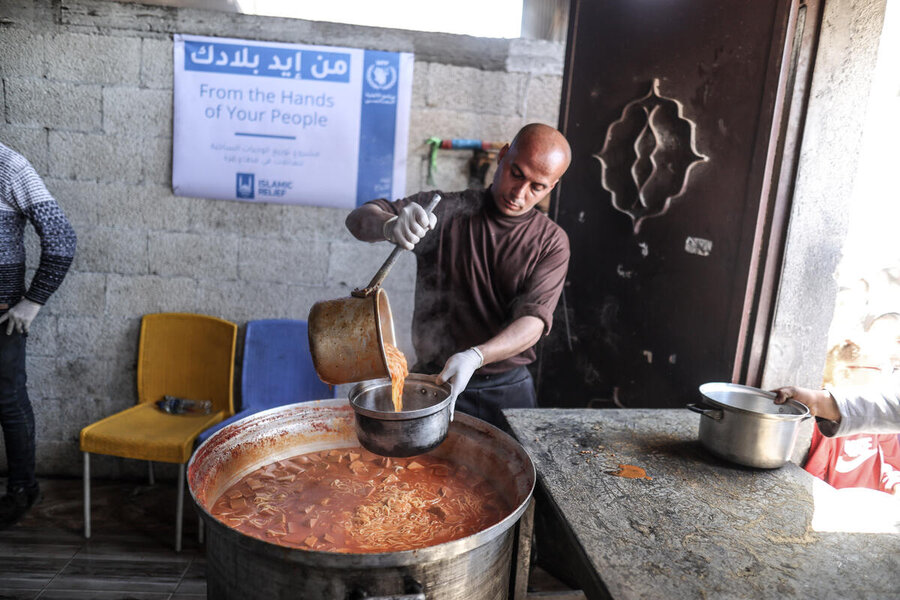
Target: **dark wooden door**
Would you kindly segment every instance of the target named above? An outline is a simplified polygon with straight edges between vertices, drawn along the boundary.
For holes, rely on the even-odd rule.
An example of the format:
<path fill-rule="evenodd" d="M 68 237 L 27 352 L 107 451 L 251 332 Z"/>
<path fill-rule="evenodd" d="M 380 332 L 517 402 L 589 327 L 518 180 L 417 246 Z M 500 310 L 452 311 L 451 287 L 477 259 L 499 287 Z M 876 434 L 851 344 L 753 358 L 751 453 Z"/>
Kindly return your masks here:
<path fill-rule="evenodd" d="M 794 6 L 787 0 L 668 0 L 664 2 L 575 0 L 572 5 L 560 126 L 573 146 L 573 163 L 560 185 L 550 213 L 570 236 L 572 255 L 566 286 L 550 337 L 542 344 L 538 372 L 539 399 L 544 406 L 615 405 L 631 407 L 673 407 L 695 400 L 697 386 L 706 381 L 730 381 L 744 345 L 739 339 L 750 325 L 744 310 L 753 310 L 752 262 L 759 249 L 760 204 L 768 178 L 767 166 L 786 35 Z"/>

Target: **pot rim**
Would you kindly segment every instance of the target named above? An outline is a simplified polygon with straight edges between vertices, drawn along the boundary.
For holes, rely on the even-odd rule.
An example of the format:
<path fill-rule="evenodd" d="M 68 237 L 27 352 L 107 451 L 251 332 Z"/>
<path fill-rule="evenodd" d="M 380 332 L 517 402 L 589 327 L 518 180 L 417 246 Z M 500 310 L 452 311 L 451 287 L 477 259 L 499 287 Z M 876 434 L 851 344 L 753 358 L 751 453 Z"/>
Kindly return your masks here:
<path fill-rule="evenodd" d="M 799 414 L 773 413 L 763 413 L 731 405 L 713 398 L 709 394 L 716 391 L 736 391 L 750 394 L 772 400 L 774 405 L 776 393 L 745 385 L 722 382 L 707 382 L 698 387 L 704 401 L 724 411 L 736 413 L 760 419 L 787 422 L 801 421 L 811 416 L 808 407 L 793 399 L 788 399 L 785 404 L 797 409 Z"/>
<path fill-rule="evenodd" d="M 348 399 L 353 409 L 357 414 L 383 421 L 397 421 L 412 420 L 426 417 L 444 410 L 451 402 L 451 389 L 448 383 L 438 385 L 435 380 L 436 375 L 431 375 L 415 373 L 411 373 L 406 378 L 407 382 L 426 384 L 433 386 L 446 393 L 444 399 L 437 403 L 417 410 L 396 412 L 392 411 L 379 411 L 361 406 L 356 400 L 370 389 L 392 384 L 390 378 L 383 378 L 370 380 L 358 383 L 348 392 Z"/>

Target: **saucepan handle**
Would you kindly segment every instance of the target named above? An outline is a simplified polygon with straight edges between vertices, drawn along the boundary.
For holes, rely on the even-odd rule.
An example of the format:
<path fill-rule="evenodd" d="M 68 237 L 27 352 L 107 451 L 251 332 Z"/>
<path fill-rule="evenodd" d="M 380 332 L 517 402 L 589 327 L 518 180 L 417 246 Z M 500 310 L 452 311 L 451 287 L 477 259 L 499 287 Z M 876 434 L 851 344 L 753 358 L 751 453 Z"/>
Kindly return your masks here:
<path fill-rule="evenodd" d="M 404 249 L 400 246 L 395 246 L 391 253 L 366 288 L 352 290 L 351 296 L 363 298 L 372 294 L 383 282 L 389 271 L 398 259 L 400 254 Z M 440 195 L 436 193 L 432 198 L 429 204 L 425 209 L 427 213 L 431 214 L 437 206 L 441 199 Z"/>
<path fill-rule="evenodd" d="M 789 404 L 795 406 L 799 410 L 807 412 L 799 421 L 802 422 L 813 418 L 813 416 L 806 406 L 802 403 L 792 398 L 788 398 L 785 404 Z"/>
<path fill-rule="evenodd" d="M 723 416 L 723 410 L 719 409 L 714 409 L 708 408 L 692 403 L 685 406 L 690 410 L 694 412 L 698 413 L 715 420 L 721 420 Z"/>

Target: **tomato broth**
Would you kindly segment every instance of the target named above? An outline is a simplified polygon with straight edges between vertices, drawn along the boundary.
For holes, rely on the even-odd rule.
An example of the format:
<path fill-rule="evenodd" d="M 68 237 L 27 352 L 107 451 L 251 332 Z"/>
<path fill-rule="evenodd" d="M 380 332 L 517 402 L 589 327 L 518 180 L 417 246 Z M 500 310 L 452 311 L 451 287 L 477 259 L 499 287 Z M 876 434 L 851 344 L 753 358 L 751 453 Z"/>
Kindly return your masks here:
<path fill-rule="evenodd" d="M 512 509 L 493 484 L 464 465 L 447 459 L 425 455 L 408 458 L 390 458 L 378 456 L 360 447 L 354 447 L 310 453 L 271 463 L 252 472 L 230 487 L 213 505 L 211 513 L 223 523 L 248 535 L 285 546 L 320 551 L 355 553 L 393 552 L 425 547 L 466 537 L 494 525 L 508 515 Z"/>

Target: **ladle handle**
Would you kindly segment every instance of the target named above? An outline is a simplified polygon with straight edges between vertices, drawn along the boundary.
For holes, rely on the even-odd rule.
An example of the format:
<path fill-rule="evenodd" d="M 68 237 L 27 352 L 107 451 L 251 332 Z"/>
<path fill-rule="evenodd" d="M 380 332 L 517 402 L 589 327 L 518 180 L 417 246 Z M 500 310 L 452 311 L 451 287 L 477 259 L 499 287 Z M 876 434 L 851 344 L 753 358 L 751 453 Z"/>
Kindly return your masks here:
<path fill-rule="evenodd" d="M 393 250 L 366 288 L 353 290 L 351 295 L 355 297 L 366 297 L 372 294 L 380 286 L 390 270 L 399 257 L 400 253 L 404 250 L 401 246 L 397 245 Z M 431 201 L 425 210 L 429 214 L 433 212 L 441 199 L 440 194 L 435 193 Z"/>

